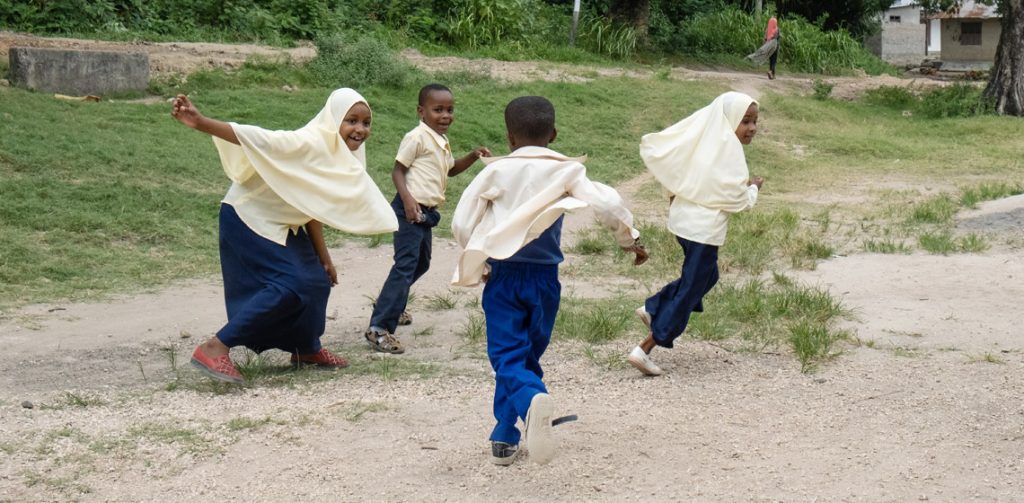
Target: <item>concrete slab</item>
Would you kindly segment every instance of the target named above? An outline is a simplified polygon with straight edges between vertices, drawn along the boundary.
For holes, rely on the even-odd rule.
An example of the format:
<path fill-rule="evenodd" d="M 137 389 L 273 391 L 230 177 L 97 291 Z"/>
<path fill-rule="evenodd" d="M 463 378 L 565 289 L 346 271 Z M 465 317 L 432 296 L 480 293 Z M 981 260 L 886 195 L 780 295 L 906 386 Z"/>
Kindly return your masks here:
<path fill-rule="evenodd" d="M 146 90 L 149 79 L 149 57 L 145 52 L 112 52 L 22 47 L 12 47 L 9 52 L 11 85 L 34 90 L 72 95 L 104 95 L 116 92 Z"/>

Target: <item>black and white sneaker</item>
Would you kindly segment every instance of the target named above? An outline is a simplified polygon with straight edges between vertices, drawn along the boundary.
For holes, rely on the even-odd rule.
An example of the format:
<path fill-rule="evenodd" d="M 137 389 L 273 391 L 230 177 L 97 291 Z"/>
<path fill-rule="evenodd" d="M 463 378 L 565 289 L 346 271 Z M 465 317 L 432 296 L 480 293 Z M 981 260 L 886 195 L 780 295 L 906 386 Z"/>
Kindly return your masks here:
<path fill-rule="evenodd" d="M 492 461 L 495 465 L 506 466 L 511 465 L 517 457 L 519 452 L 518 446 L 504 442 L 498 441 L 491 441 Z"/>

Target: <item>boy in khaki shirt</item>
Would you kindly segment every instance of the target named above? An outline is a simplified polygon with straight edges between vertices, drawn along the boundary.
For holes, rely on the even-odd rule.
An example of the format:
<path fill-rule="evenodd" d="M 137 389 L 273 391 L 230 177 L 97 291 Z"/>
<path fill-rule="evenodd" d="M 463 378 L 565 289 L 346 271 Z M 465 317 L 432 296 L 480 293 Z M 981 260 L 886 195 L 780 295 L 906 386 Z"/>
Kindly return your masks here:
<path fill-rule="evenodd" d="M 447 178 L 463 172 L 482 156 L 490 156 L 490 150 L 481 146 L 460 159 L 454 159 L 446 134 L 454 118 L 454 98 L 449 88 L 439 84 L 429 84 L 420 90 L 417 112 L 421 121 L 417 127 L 405 135 L 399 147 L 392 175 L 397 193 L 391 204 L 399 220 L 399 229 L 394 234 L 394 263 L 376 301 L 368 329 L 364 335 L 371 347 L 380 352 L 399 354 L 404 352 L 404 348 L 394 335 L 397 326 L 411 324 L 411 316 L 405 311 L 411 286 L 429 269 L 431 255 L 432 229 L 441 219 L 436 207 L 444 202 Z"/>

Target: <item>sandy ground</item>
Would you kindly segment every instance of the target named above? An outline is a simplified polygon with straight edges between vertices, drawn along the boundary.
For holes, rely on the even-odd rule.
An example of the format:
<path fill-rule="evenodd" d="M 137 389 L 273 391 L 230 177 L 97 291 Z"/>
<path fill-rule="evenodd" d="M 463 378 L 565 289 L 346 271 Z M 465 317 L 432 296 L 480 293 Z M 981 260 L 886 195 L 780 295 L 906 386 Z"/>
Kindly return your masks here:
<path fill-rule="evenodd" d="M 556 342 L 545 357 L 546 378 L 559 414 L 578 413 L 580 420 L 555 429 L 561 448 L 553 464 L 541 466 L 524 459 L 505 469 L 488 461 L 492 379 L 482 343 L 471 343 L 459 335 L 468 319 L 479 314 L 479 289 L 450 292 L 447 284 L 456 250 L 451 241 L 435 240 L 434 268 L 415 286 L 414 324 L 398 333 L 409 349 L 405 355 L 381 358 L 362 343 L 371 296 L 376 294 L 390 263 L 390 249 L 352 245 L 331 251 L 341 270 L 340 286 L 332 292 L 325 345 L 357 363 L 325 380 L 319 373 L 281 385 L 213 388 L 186 365 L 193 346 L 224 323 L 220 282 L 214 277 L 101 303 L 36 305 L 1 314 L 0 329 L 0 501 L 276 501 L 291 499 L 330 501 L 1024 501 L 1024 334 L 1019 307 L 1024 294 L 1024 259 L 1019 248 L 1002 246 L 985 253 L 949 256 L 857 254 L 823 261 L 815 270 L 792 273 L 801 281 L 825 287 L 858 314 L 846 325 L 861 340 L 813 374 L 801 374 L 796 360 L 783 349 L 766 353 L 731 352 L 693 339 L 654 356 L 669 374 L 657 379 L 644 378 L 618 360 L 637 341 L 625 340 L 592 349 L 593 359 L 578 342 Z M 1022 242 L 1024 196 L 985 203 L 960 215 L 959 227 Z M 602 287 L 566 277 L 564 289 L 581 296 L 599 295 Z M 451 295 L 460 301 L 456 309 L 432 311 L 426 306 L 431 295 Z M 645 184 L 643 178 L 619 186 L 627 197 Z M 567 234 L 589 223 L 586 214 L 569 221 Z M 734 88 L 761 86 L 749 76 Z M 273 351 L 272 358 L 283 364 L 287 356 Z"/>

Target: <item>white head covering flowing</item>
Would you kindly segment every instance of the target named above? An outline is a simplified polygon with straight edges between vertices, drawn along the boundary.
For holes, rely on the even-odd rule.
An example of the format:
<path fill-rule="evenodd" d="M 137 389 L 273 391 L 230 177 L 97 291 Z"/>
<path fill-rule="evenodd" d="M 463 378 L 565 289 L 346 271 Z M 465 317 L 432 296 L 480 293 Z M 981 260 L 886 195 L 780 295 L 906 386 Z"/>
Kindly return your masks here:
<path fill-rule="evenodd" d="M 214 138 L 226 175 L 235 182 L 242 183 L 256 173 L 287 203 L 310 217 L 343 231 L 359 234 L 375 234 L 397 230 L 397 219 L 390 205 L 366 171 L 365 144 L 352 152 L 339 134 L 339 128 L 349 109 L 357 103 L 369 104 L 358 92 L 348 88 L 334 90 L 321 111 L 303 127 L 294 131 L 270 131 L 255 126 L 230 123 L 241 145 Z"/>
<path fill-rule="evenodd" d="M 727 211 L 737 211 L 745 206 L 748 199 L 746 185 L 749 173 L 741 144 L 735 132 L 750 105 L 758 102 L 744 93 L 728 92 L 719 96 L 710 104 L 663 131 L 643 136 L 640 146 L 640 156 L 654 177 L 675 196 L 711 209 Z"/>

